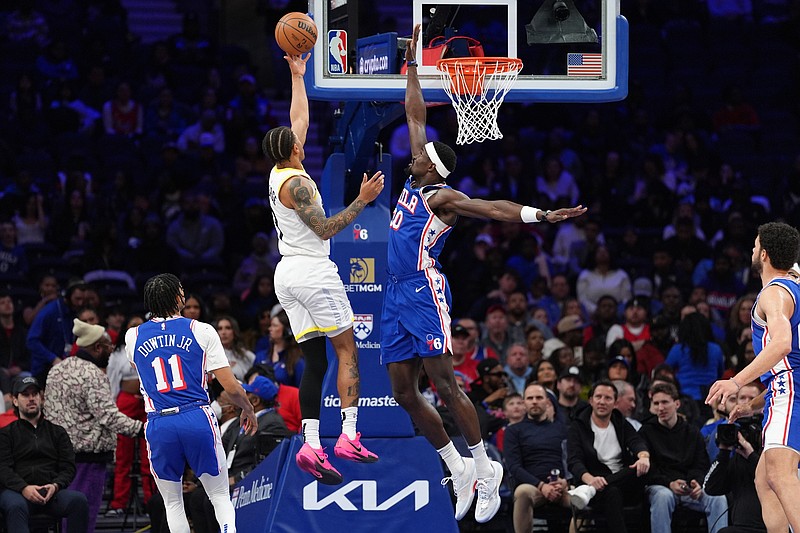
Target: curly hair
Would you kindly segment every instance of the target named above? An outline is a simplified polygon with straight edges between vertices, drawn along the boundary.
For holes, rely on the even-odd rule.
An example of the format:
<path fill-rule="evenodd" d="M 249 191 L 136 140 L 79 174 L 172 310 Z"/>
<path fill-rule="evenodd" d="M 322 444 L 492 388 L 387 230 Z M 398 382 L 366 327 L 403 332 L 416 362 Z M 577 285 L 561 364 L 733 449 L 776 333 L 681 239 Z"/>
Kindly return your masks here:
<path fill-rule="evenodd" d="M 179 309 L 177 298 L 180 294 L 181 288 L 181 282 L 175 275 L 168 273 L 163 273 L 152 277 L 145 283 L 144 290 L 144 302 L 145 308 L 151 312 L 154 317 L 167 318 L 178 313 Z"/>
<path fill-rule="evenodd" d="M 797 229 L 785 223 L 777 222 L 771 222 L 759 226 L 758 233 L 761 249 L 766 251 L 774 268 L 780 270 L 790 270 L 797 260 L 800 253 L 800 234 Z"/>

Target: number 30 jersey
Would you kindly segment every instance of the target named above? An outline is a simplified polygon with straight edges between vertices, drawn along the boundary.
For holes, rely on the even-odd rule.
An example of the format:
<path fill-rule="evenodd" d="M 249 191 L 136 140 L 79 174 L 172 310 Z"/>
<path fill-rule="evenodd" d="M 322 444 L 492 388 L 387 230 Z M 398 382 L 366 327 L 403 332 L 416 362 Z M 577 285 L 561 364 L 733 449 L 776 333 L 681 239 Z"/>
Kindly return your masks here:
<path fill-rule="evenodd" d="M 140 389 L 144 397 L 146 411 L 151 412 L 179 406 L 197 401 L 208 402 L 209 398 L 206 390 L 207 372 L 230 366 L 217 332 L 211 325 L 182 317 L 173 317 L 168 319 L 153 319 L 127 331 L 125 339 L 127 359 L 135 364 L 140 380 Z"/>
<path fill-rule="evenodd" d="M 440 268 L 438 257 L 452 226 L 446 224 L 434 214 L 428 205 L 427 198 L 442 188 L 450 188 L 445 184 L 430 185 L 420 188 L 413 188 L 410 176 L 402 190 L 390 222 L 388 253 L 388 270 L 391 275 L 402 276 L 433 267 Z"/>

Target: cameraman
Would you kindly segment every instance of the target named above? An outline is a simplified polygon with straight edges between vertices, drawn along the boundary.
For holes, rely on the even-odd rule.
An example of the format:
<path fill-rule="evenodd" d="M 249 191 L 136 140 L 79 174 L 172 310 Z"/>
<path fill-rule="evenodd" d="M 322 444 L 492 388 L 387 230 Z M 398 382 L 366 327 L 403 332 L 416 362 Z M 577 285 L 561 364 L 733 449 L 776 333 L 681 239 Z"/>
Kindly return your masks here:
<path fill-rule="evenodd" d="M 754 481 L 756 467 L 761 453 L 761 414 L 747 418 L 740 418 L 736 424 L 718 426 L 717 442 L 720 452 L 705 477 L 704 490 L 711 495 L 726 495 L 729 502 L 729 526 L 721 530 L 720 533 L 748 533 L 767 532 L 766 527 L 762 519 L 762 512 Z M 727 438 L 730 431 L 726 426 L 735 428 L 735 438 Z"/>

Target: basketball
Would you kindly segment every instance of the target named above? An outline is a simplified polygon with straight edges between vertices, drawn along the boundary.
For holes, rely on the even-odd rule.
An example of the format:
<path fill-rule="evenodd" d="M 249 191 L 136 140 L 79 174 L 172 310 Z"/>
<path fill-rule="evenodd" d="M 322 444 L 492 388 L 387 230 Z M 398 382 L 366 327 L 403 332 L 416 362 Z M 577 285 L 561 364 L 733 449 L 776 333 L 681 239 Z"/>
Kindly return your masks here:
<path fill-rule="evenodd" d="M 295 12 L 290 12 L 283 16 L 278 22 L 275 29 L 275 36 L 278 46 L 289 55 L 298 55 L 309 52 L 313 47 L 317 38 L 317 28 L 312 18 L 305 13 Z"/>

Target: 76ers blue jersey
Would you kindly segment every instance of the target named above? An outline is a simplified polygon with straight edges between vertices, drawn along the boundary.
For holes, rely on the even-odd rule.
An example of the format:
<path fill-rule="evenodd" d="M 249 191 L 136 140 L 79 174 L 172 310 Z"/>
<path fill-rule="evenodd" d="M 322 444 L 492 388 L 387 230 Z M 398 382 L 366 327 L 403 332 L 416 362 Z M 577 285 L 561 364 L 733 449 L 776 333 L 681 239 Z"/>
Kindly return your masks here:
<path fill-rule="evenodd" d="M 450 187 L 446 184 L 430 185 L 419 188 L 412 188 L 410 176 L 404 186 L 390 222 L 390 231 L 388 247 L 388 269 L 391 274 L 401 276 L 433 267 L 439 268 L 438 257 L 444 245 L 447 236 L 452 227 L 441 221 L 428 206 L 426 198 L 439 189 Z"/>
<path fill-rule="evenodd" d="M 191 403 L 196 401 L 209 402 L 206 390 L 206 349 L 198 342 L 193 330 L 196 321 L 184 318 L 174 318 L 169 320 L 149 321 L 138 326 L 133 352 L 133 359 L 140 377 L 141 388 L 148 411 L 158 411 Z"/>
<path fill-rule="evenodd" d="M 793 315 L 789 318 L 792 332 L 791 350 L 778 364 L 761 376 L 762 383 L 768 387 L 773 378 L 787 371 L 791 371 L 800 368 L 800 335 L 798 331 L 800 324 L 800 284 L 795 278 L 775 278 L 766 285 L 759 294 L 759 297 L 768 286 L 779 285 L 787 290 L 793 299 L 795 304 Z M 752 339 L 755 355 L 758 356 L 770 340 L 767 323 L 755 314 L 755 308 L 758 302 L 758 298 L 751 313 Z"/>

